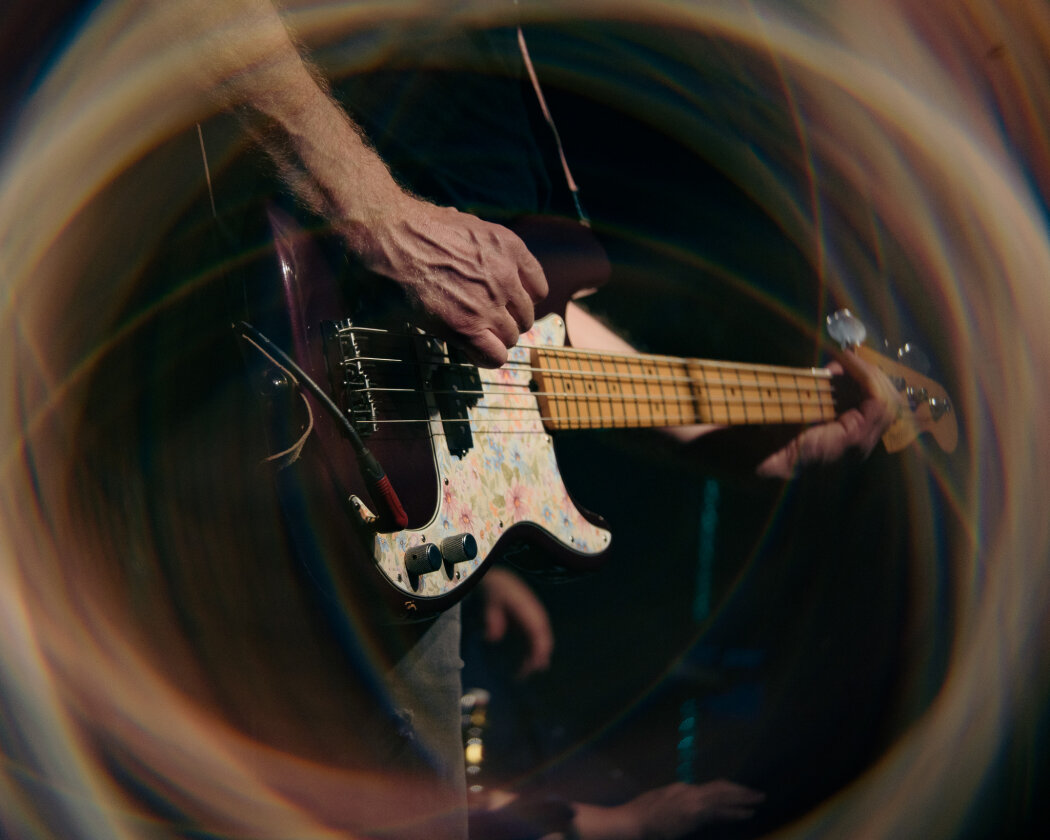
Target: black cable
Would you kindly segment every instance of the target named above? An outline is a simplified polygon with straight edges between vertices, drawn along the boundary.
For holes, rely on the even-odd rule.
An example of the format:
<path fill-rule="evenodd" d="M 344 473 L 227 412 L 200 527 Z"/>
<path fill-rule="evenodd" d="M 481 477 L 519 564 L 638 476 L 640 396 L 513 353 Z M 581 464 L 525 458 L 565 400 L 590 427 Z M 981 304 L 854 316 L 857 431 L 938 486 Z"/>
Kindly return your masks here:
<path fill-rule="evenodd" d="M 347 434 L 358 457 L 358 466 L 367 483 L 374 503 L 383 507 L 388 522 L 403 528 L 407 526 L 408 517 L 382 466 L 366 446 L 357 431 L 344 413 L 318 384 L 286 353 L 255 327 L 243 320 L 234 325 L 277 358 L 300 380 L 300 384 L 308 390 L 334 418 Z"/>

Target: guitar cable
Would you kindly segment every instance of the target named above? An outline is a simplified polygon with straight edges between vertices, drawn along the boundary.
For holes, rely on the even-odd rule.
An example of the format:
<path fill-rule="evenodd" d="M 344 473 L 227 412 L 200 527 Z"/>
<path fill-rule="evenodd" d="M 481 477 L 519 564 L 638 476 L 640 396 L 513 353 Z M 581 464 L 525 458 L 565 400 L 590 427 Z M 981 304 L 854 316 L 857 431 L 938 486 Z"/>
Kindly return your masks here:
<path fill-rule="evenodd" d="M 582 204 L 579 187 L 572 174 L 559 132 L 552 113 L 549 108 L 529 51 L 520 19 L 520 12 L 517 8 L 519 0 L 514 0 L 518 19 L 516 29 L 517 43 L 521 58 L 542 115 L 550 129 L 567 187 L 577 215 L 578 221 L 583 227 L 590 228 L 591 222 Z"/>
<path fill-rule="evenodd" d="M 240 337 L 253 347 L 271 363 L 274 367 L 282 372 L 296 386 L 298 395 L 302 401 L 307 414 L 308 420 L 306 428 L 300 438 L 287 448 L 279 452 L 268 455 L 263 461 L 275 463 L 277 469 L 283 469 L 298 460 L 307 440 L 314 429 L 314 418 L 311 403 L 302 390 L 299 382 L 292 371 L 281 365 L 281 363 L 271 355 L 251 337 L 242 331 Z"/>
<path fill-rule="evenodd" d="M 385 471 L 344 414 L 317 383 L 285 353 L 256 328 L 243 320 L 233 326 L 240 329 L 241 337 L 249 342 L 292 378 L 306 404 L 309 420 L 306 432 L 290 447 L 266 460 L 286 459 L 281 466 L 285 466 L 297 460 L 314 426 L 313 412 L 302 391 L 303 386 L 317 399 L 343 429 L 356 453 L 358 466 L 373 502 L 379 510 L 380 524 L 395 526 L 388 530 L 400 530 L 408 526 L 408 516 Z M 219 230 L 221 222 L 217 209 L 202 127 L 198 122 L 196 127 L 211 214 Z"/>
<path fill-rule="evenodd" d="M 260 331 L 246 321 L 240 321 L 234 325 L 244 339 L 254 344 L 267 356 L 271 354 L 280 360 L 278 364 L 300 389 L 304 388 L 312 394 L 345 432 L 357 456 L 359 470 L 364 478 L 373 502 L 380 510 L 381 522 L 394 525 L 398 531 L 408 526 L 408 517 L 399 498 L 382 466 L 368 448 L 350 421 L 323 389 L 289 356 Z M 289 463 L 297 458 L 313 426 L 313 417 L 310 413 L 310 426 L 302 438 L 286 452 L 295 454 Z"/>

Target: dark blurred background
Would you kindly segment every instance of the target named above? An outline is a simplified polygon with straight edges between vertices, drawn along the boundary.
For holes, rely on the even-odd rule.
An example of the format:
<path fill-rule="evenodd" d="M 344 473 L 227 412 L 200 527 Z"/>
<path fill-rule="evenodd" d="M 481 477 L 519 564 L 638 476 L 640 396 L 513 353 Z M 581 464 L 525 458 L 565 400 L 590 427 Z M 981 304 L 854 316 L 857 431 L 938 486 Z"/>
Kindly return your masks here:
<path fill-rule="evenodd" d="M 517 681 L 514 639 L 495 647 L 483 643 L 468 601 L 465 684 L 491 691 L 485 778 L 597 802 L 616 802 L 664 782 L 729 778 L 766 792 L 768 799 L 753 822 L 716 830 L 727 836 L 759 836 L 812 809 L 865 772 L 935 697 L 944 676 L 953 628 L 946 557 L 960 527 L 933 486 L 929 514 L 915 521 L 903 486 L 909 453 L 823 470 L 786 486 L 752 484 L 708 473 L 652 432 L 564 434 L 557 447 L 566 482 L 579 504 L 606 517 L 615 539 L 602 572 L 562 584 L 532 581 L 554 621 L 557 651 L 549 673 Z M 586 33 L 563 26 L 530 30 L 530 44 L 585 203 L 613 261 L 614 279 L 588 303 L 645 350 L 674 355 L 806 366 L 821 362 L 821 319 L 839 303 L 829 298 L 811 261 L 753 197 L 697 145 L 683 141 L 663 106 L 676 84 L 698 99 L 719 81 L 638 46 L 621 24 L 589 22 Z M 9 117 L 66 36 L 75 2 L 52 2 L 39 7 L 17 2 L 4 15 L 3 109 Z M 988 785 L 965 836 L 1024 836 L 1042 825 L 1043 809 L 1031 810 L 1015 791 L 1030 784 L 1005 770 Z M 624 77 L 649 78 L 655 107 L 648 109 L 645 95 L 617 98 L 606 74 L 611 62 Z M 698 35 L 653 32 L 646 43 L 695 37 L 697 51 L 711 46 Z M 1033 769 L 1034 779 L 1047 779 L 1045 758 Z M 747 73 L 770 72 L 752 61 Z"/>

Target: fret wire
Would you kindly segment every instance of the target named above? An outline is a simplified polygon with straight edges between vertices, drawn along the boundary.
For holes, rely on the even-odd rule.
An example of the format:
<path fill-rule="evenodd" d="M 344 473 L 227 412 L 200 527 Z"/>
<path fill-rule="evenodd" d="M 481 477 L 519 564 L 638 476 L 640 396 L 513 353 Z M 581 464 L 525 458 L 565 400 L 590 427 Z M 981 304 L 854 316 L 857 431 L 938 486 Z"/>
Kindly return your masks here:
<path fill-rule="evenodd" d="M 563 393 L 562 404 L 566 417 L 570 417 L 570 410 L 571 402 L 567 394 Z M 564 376 L 559 373 L 556 383 L 564 393 Z M 554 355 L 553 358 L 558 359 L 558 355 Z M 557 400 L 554 405 L 558 405 Z"/>
<path fill-rule="evenodd" d="M 760 409 L 762 416 L 762 422 L 766 423 L 770 422 L 770 415 L 774 408 L 770 404 L 771 390 L 769 385 L 762 382 L 758 374 L 752 373 L 754 380 L 754 388 L 758 391 L 760 398 Z"/>
<path fill-rule="evenodd" d="M 570 377 L 574 385 L 578 385 L 582 381 L 586 379 L 580 367 L 580 357 L 562 352 L 567 364 L 570 364 L 569 360 L 572 359 L 575 364 Z M 574 406 L 577 412 L 576 425 L 577 428 L 585 428 L 584 424 L 589 420 L 589 411 L 587 417 L 584 416 L 580 390 L 578 388 L 574 390 Z"/>
<path fill-rule="evenodd" d="M 744 372 L 738 369 L 736 372 L 737 386 L 741 393 L 744 389 Z M 745 418 L 745 422 L 752 420 L 746 404 L 744 405 Z M 761 405 L 761 399 L 759 402 L 759 413 L 764 416 L 764 411 Z"/>
<path fill-rule="evenodd" d="M 696 397 L 695 386 L 691 376 L 689 376 L 690 382 L 685 386 L 684 393 L 684 397 L 689 406 L 689 413 L 694 423 L 700 420 L 700 416 L 699 406 Z M 685 361 L 682 365 L 688 375 L 690 372 L 689 362 Z"/>
<path fill-rule="evenodd" d="M 672 405 L 675 409 L 676 413 L 675 424 L 680 424 L 684 423 L 681 408 L 681 396 L 677 388 L 677 384 L 669 386 L 672 388 L 672 395 L 676 398 L 672 401 Z M 672 366 L 677 367 L 677 363 L 668 362 L 667 366 L 670 372 Z"/>
<path fill-rule="evenodd" d="M 644 366 L 647 360 L 639 360 L 638 363 L 642 368 L 643 374 L 642 381 L 646 391 L 646 399 L 643 403 L 639 403 L 639 419 L 641 419 L 641 410 L 644 405 L 648 412 L 648 423 L 654 423 L 653 412 L 651 398 L 651 387 L 653 375 L 644 376 Z"/>
<path fill-rule="evenodd" d="M 623 408 L 624 419 L 627 420 L 629 416 L 627 412 L 627 399 L 624 395 L 624 388 L 619 386 L 619 382 L 616 380 L 609 380 L 608 385 L 611 389 L 614 385 L 619 393 L 619 407 Z M 608 357 L 603 354 L 603 365 Z M 613 372 L 615 372 L 615 366 L 613 366 Z"/>
<path fill-rule="evenodd" d="M 709 422 L 714 422 L 715 413 L 711 390 L 709 385 L 707 372 L 701 368 L 701 375 L 703 379 L 705 392 L 707 397 L 709 416 L 708 418 Z"/>
<path fill-rule="evenodd" d="M 678 399 L 676 401 L 678 409 L 678 420 L 681 424 L 686 422 L 685 406 L 687 402 L 691 401 L 690 385 L 689 378 L 689 370 L 686 362 L 681 362 L 677 361 L 673 363 L 678 369 L 686 371 L 686 392 L 685 394 L 676 388 L 674 392 Z M 696 421 L 695 413 L 692 418 L 692 422 Z"/>
<path fill-rule="evenodd" d="M 641 420 L 641 409 L 639 403 L 640 397 L 637 393 L 637 379 L 632 377 L 625 377 L 622 369 L 623 361 L 618 362 L 614 361 L 614 369 L 616 373 L 616 379 L 624 404 L 630 409 L 625 414 L 625 422 L 640 424 Z M 632 395 L 629 400 L 627 396 L 628 392 Z"/>
<path fill-rule="evenodd" d="M 650 422 L 657 423 L 657 412 L 660 412 L 659 420 L 662 421 L 665 419 L 660 411 L 660 404 L 658 399 L 653 399 L 653 389 L 656 389 L 656 395 L 658 398 L 661 394 L 662 385 L 658 368 L 659 362 L 653 362 L 651 359 L 649 363 L 654 365 L 649 376 L 645 381 L 646 390 L 650 397 L 648 401 L 648 410 L 650 414 Z M 643 360 L 642 365 L 644 371 L 645 363 Z"/>
<path fill-rule="evenodd" d="M 783 419 L 783 388 L 778 387 L 776 390 L 776 395 L 774 398 L 776 403 L 776 407 L 779 413 L 779 418 L 782 423 Z M 767 385 L 767 393 L 773 394 L 768 386 Z"/>
<path fill-rule="evenodd" d="M 668 388 L 675 388 L 675 382 L 666 380 L 673 380 L 673 376 L 669 375 L 665 376 L 665 373 L 670 374 L 669 368 L 666 362 L 658 362 L 655 367 L 657 372 L 655 384 L 659 398 L 657 407 L 661 412 L 662 419 L 669 420 L 667 409 L 668 405 L 667 399 L 668 395 Z"/>
<path fill-rule="evenodd" d="M 604 408 L 606 403 L 606 399 L 598 399 L 598 421 L 604 425 L 605 421 L 605 413 Z M 589 356 L 588 359 L 589 371 L 597 375 L 600 375 L 599 371 L 595 370 L 595 356 Z M 599 385 L 602 383 L 599 379 Z M 610 415 L 610 423 L 612 419 Z"/>
<path fill-rule="evenodd" d="M 764 400 L 760 399 L 758 402 L 759 411 L 761 416 L 761 422 L 765 423 L 765 409 Z M 738 369 L 737 374 L 738 383 L 743 391 L 743 385 L 742 380 L 743 372 Z M 745 403 L 745 420 L 749 420 L 751 419 L 748 415 L 746 405 Z M 757 386 L 757 376 L 755 381 Z"/>
<path fill-rule="evenodd" d="M 726 413 L 725 420 L 726 424 L 732 422 L 732 417 L 729 405 L 729 390 L 725 382 L 724 371 L 719 371 L 719 381 L 722 386 L 723 394 L 723 401 L 725 404 Z"/>
<path fill-rule="evenodd" d="M 717 377 L 717 387 L 721 394 L 721 401 L 720 410 L 723 411 L 723 422 L 729 423 L 731 420 L 731 415 L 728 402 L 729 396 L 729 387 L 725 380 L 725 371 L 721 370 L 714 371 Z"/>
<path fill-rule="evenodd" d="M 691 374 L 691 365 L 689 361 L 685 360 L 683 365 L 690 381 L 686 387 L 686 392 L 685 396 L 690 405 L 690 412 L 693 422 L 700 422 L 701 418 L 701 410 L 697 388 L 697 384 Z"/>
<path fill-rule="evenodd" d="M 578 427 L 582 427 L 584 420 L 582 408 L 580 391 L 578 389 L 574 391 L 574 406 L 576 410 Z M 573 374 L 577 380 L 584 378 L 578 375 L 582 373 L 579 369 L 579 362 L 577 359 L 577 367 L 573 372 Z"/>
<path fill-rule="evenodd" d="M 560 360 L 557 355 L 552 355 L 551 360 L 558 365 L 553 369 L 560 372 L 555 373 L 551 383 L 551 388 L 555 393 L 559 395 L 554 398 L 552 404 L 555 409 L 554 414 L 559 414 L 566 418 L 571 418 L 571 403 L 568 392 L 565 387 L 565 375 L 569 372 L 563 368 Z"/>
<path fill-rule="evenodd" d="M 660 373 L 660 365 L 663 363 L 655 360 L 654 367 L 656 374 L 652 379 L 651 385 L 655 392 L 656 397 L 653 401 L 653 408 L 658 414 L 661 425 L 667 422 L 668 418 L 664 406 L 663 400 L 665 384 L 662 380 L 663 378 Z"/>
<path fill-rule="evenodd" d="M 579 393 L 575 387 L 579 379 L 577 370 L 569 366 L 569 356 L 563 352 L 561 355 L 564 360 L 563 363 L 569 371 L 569 374 L 564 378 L 565 386 L 569 394 L 570 404 L 575 416 L 571 422 L 573 428 L 582 428 L 584 419 L 581 411 L 579 399 Z"/>
<path fill-rule="evenodd" d="M 605 356 L 599 353 L 598 357 L 601 367 L 603 375 L 603 386 L 608 390 L 611 386 L 608 376 L 608 373 Z M 616 413 L 614 406 L 610 402 L 610 415 L 615 419 Z M 623 406 L 623 401 L 621 397 L 621 409 Z"/>
<path fill-rule="evenodd" d="M 582 393 L 577 389 L 577 401 L 579 405 L 581 396 L 587 398 L 588 386 L 593 385 L 593 377 L 586 377 L 585 375 L 594 371 L 583 370 L 585 364 L 590 364 L 591 361 L 590 356 L 577 356 L 577 363 L 578 371 L 581 375 L 580 379 L 583 383 Z M 591 410 L 592 402 L 588 398 L 584 404 L 587 409 L 586 418 L 590 423 L 593 419 Z"/>
<path fill-rule="evenodd" d="M 758 399 L 758 410 L 762 417 L 762 421 L 763 423 L 767 422 L 765 412 L 765 399 Z M 754 387 L 756 387 L 758 391 L 758 396 L 762 397 L 762 384 L 758 380 L 758 374 L 752 374 L 755 379 Z"/>
<path fill-rule="evenodd" d="M 571 418 L 571 403 L 568 392 L 565 387 L 564 379 L 568 372 L 557 354 L 552 353 L 550 359 L 555 366 L 551 368 L 554 372 L 551 382 L 551 390 L 557 394 L 551 405 L 556 409 L 553 413 L 567 418 Z"/>

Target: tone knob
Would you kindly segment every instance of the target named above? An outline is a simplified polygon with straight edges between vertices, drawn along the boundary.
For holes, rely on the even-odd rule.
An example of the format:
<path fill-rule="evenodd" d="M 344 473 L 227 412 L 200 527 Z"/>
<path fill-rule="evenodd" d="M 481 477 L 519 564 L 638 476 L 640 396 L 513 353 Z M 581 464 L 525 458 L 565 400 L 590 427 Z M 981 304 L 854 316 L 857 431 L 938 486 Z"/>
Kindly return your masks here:
<path fill-rule="evenodd" d="M 475 538 L 470 533 L 463 533 L 448 537 L 442 540 L 440 550 L 446 565 L 446 569 L 450 570 L 455 564 L 473 559 L 477 556 L 478 548 Z"/>
<path fill-rule="evenodd" d="M 405 554 L 405 566 L 410 575 L 419 576 L 438 570 L 442 564 L 442 552 L 434 543 L 425 543 L 409 548 Z"/>

